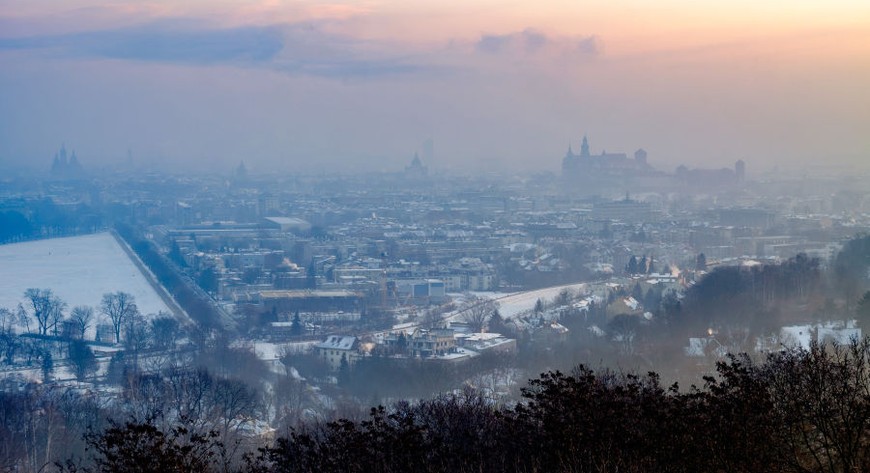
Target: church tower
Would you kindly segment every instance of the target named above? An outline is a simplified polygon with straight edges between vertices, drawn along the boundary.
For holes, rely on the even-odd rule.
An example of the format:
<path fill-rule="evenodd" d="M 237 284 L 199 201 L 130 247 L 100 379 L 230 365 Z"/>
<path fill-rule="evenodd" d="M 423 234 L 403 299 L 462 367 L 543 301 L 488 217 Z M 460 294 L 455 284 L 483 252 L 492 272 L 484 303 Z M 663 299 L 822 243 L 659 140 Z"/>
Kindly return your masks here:
<path fill-rule="evenodd" d="M 588 141 L 586 135 L 584 135 L 581 146 L 581 150 L 580 155 L 582 158 L 586 158 L 590 157 L 590 154 Z"/>

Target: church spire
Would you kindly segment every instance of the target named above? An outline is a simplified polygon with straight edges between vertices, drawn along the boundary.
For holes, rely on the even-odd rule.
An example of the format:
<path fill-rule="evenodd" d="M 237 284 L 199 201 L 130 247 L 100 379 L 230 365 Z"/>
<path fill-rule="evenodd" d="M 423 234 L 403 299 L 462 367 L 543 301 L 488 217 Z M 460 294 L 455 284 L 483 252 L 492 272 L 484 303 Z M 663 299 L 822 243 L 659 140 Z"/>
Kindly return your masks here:
<path fill-rule="evenodd" d="M 589 147 L 587 138 L 585 134 L 584 134 L 581 146 L 581 151 L 580 156 L 583 157 L 590 157 Z"/>

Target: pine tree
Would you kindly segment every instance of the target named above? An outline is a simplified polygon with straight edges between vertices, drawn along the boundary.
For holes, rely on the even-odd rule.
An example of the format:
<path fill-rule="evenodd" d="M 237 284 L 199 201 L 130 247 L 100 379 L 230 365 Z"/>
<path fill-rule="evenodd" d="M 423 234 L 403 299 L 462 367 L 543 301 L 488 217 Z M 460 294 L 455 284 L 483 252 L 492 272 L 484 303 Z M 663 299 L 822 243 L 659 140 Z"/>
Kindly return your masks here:
<path fill-rule="evenodd" d="M 649 267 L 649 261 L 646 256 L 643 256 L 639 262 L 638 267 L 636 274 L 644 274 L 648 273 Z"/>
<path fill-rule="evenodd" d="M 316 268 L 313 260 L 306 271 L 306 287 L 309 289 L 316 289 Z"/>
<path fill-rule="evenodd" d="M 51 381 L 52 374 L 54 369 L 53 360 L 50 352 L 47 351 L 43 353 L 41 366 L 43 378 L 43 383 L 47 383 Z"/>
<path fill-rule="evenodd" d="M 292 320 L 291 329 L 291 334 L 294 336 L 298 336 L 303 334 L 303 324 L 302 326 L 299 310 L 297 309 Z"/>
<path fill-rule="evenodd" d="M 632 255 L 630 259 L 626 268 L 626 272 L 629 274 L 637 274 L 638 272 L 638 261 L 636 257 L 637 256 Z"/>
<path fill-rule="evenodd" d="M 489 331 L 494 333 L 498 333 L 503 335 L 508 334 L 510 330 L 497 308 L 492 314 L 488 324 L 489 326 Z"/>

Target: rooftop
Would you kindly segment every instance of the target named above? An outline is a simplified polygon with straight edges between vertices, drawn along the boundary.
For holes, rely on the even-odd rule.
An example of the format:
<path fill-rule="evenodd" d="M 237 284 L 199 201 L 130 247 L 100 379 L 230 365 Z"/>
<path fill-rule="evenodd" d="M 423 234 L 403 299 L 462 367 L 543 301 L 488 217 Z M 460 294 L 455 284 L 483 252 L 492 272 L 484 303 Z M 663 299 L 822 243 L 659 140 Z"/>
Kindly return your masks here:
<path fill-rule="evenodd" d="M 328 338 L 314 347 L 322 349 L 352 350 L 356 342 L 356 337 L 350 336 L 329 336 Z"/>

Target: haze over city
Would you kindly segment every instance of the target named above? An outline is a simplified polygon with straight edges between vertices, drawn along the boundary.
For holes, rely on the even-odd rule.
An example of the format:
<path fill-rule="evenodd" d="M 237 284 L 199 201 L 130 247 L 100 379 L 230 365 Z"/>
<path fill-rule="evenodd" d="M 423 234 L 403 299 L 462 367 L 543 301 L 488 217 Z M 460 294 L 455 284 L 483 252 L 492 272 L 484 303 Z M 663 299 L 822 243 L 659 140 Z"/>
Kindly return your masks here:
<path fill-rule="evenodd" d="M 588 133 L 596 150 L 628 152 L 643 147 L 657 168 L 670 172 L 679 164 L 709 168 L 729 167 L 739 158 L 751 163 L 751 171 L 810 164 L 866 167 L 870 150 L 870 90 L 870 4 L 860 1 L 718 2 L 664 1 L 426 2 L 422 1 L 298 2 L 276 1 L 172 2 L 5 0 L 0 11 L 0 168 L 42 169 L 61 143 L 68 143 L 90 166 L 114 166 L 131 156 L 137 163 L 180 169 L 230 170 L 243 159 L 252 171 L 398 170 L 428 138 L 435 142 L 437 161 L 426 164 L 437 170 L 537 169 L 556 172 L 564 149 Z"/>
<path fill-rule="evenodd" d="M 0 0 L 0 472 L 129 473 L 174 471 L 239 473 L 772 472 L 870 472 L 870 1 L 546 0 L 539 1 L 313 0 Z"/>

